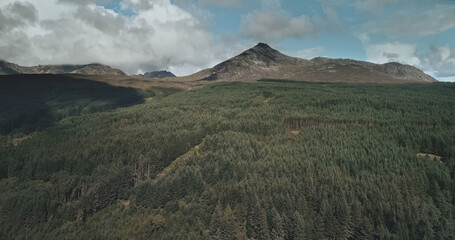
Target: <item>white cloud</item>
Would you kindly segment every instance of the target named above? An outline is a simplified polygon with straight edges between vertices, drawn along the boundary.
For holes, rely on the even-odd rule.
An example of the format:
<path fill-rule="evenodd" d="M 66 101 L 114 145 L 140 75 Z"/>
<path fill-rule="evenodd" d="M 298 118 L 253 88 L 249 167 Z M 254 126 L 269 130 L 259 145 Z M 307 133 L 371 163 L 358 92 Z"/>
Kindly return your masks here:
<path fill-rule="evenodd" d="M 324 4 L 325 5 L 329 5 L 348 6 L 353 7 L 360 11 L 365 12 L 371 13 L 375 15 L 379 15 L 383 14 L 384 8 L 388 7 L 401 2 L 410 1 L 408 0 L 317 0 L 320 2 Z M 412 0 L 414 3 L 418 1 L 426 1 L 424 0 Z"/>
<path fill-rule="evenodd" d="M 324 47 L 320 46 L 319 47 L 311 48 L 302 50 L 297 52 L 295 55 L 297 57 L 305 59 L 311 59 L 318 56 L 324 51 Z"/>
<path fill-rule="evenodd" d="M 263 10 L 261 11 L 254 11 L 242 17 L 242 20 L 240 30 L 241 35 L 243 36 L 261 41 L 271 41 L 289 38 L 303 38 L 309 36 L 314 36 L 317 32 L 317 30 L 307 16 L 303 15 L 299 17 L 293 17 L 283 11 L 275 11 Z"/>
<path fill-rule="evenodd" d="M 371 42 L 371 38 L 368 33 L 356 33 L 355 36 L 365 45 L 370 43 Z"/>
<path fill-rule="evenodd" d="M 345 27 L 343 21 L 339 18 L 338 13 L 334 8 L 326 6 L 322 6 L 322 14 L 310 18 L 309 15 L 303 14 L 299 16 L 294 16 L 282 8 L 281 4 L 282 0 L 260 0 L 260 8 L 252 11 L 247 14 L 242 16 L 240 27 L 240 36 L 259 41 L 278 41 L 291 38 L 300 39 L 317 36 L 321 32 L 328 32 L 339 33 L 344 31 Z"/>
<path fill-rule="evenodd" d="M 392 38 L 404 36 L 419 37 L 436 34 L 455 28 L 455 5 L 445 5 L 440 5 L 432 6 L 428 9 L 425 9 L 418 13 L 411 11 L 397 11 L 391 16 L 386 17 L 366 23 L 363 27 L 364 30 L 370 33 L 383 33 Z"/>
<path fill-rule="evenodd" d="M 108 3 L 112 1 L 113 0 L 58 0 L 58 2 L 63 3 L 79 5 L 95 4 L 99 4 Z"/>
<path fill-rule="evenodd" d="M 377 63 L 398 62 L 416 66 L 420 66 L 421 63 L 419 58 L 416 55 L 416 48 L 414 45 L 397 43 L 387 43 L 383 44 L 374 44 L 365 46 L 366 52 L 366 60 L 372 62 Z"/>
<path fill-rule="evenodd" d="M 366 12 L 375 16 L 383 17 L 384 10 L 388 8 L 393 9 L 399 9 L 397 8 L 406 9 L 411 9 L 415 7 L 420 8 L 427 8 L 439 3 L 447 3 L 454 0 L 434 0 L 430 1 L 426 0 L 317 0 L 324 5 L 331 5 L 347 7 L 346 6 L 357 8 L 356 9 L 361 12 Z"/>
<path fill-rule="evenodd" d="M 372 13 L 377 14 L 382 14 L 383 12 L 384 7 L 394 4 L 404 1 L 402 0 L 357 0 L 355 4 L 358 9 Z"/>
<path fill-rule="evenodd" d="M 433 69 L 436 75 L 440 77 L 455 77 L 455 49 L 451 49 L 448 45 L 439 47 L 432 46 L 428 52 L 424 54 L 420 54 L 424 67 L 429 69 Z"/>
<path fill-rule="evenodd" d="M 198 0 L 198 3 L 203 4 L 213 5 L 217 5 L 227 7 L 238 7 L 240 4 L 240 0 Z"/>
<path fill-rule="evenodd" d="M 339 18 L 338 12 L 333 8 L 329 7 L 323 7 L 323 11 L 325 15 L 325 19 L 320 19 L 318 22 L 318 28 L 323 28 L 323 29 L 331 31 L 331 32 L 340 33 L 344 32 L 346 28 L 343 21 Z"/>
<path fill-rule="evenodd" d="M 452 77 L 439 77 L 438 80 L 444 82 L 455 82 L 455 76 L 450 76 Z"/>
<path fill-rule="evenodd" d="M 168 0 L 124 0 L 121 5 L 125 8 L 131 8 L 136 14 L 132 16 L 125 16 L 99 6 L 88 0 L 75 4 L 61 3 L 62 1 L 71 2 L 77 2 L 72 0 L 36 0 L 32 2 L 24 2 L 15 15 L 11 10 L 17 3 L 13 0 L 3 0 L 0 4 L 0 19 L 2 23 L 0 27 L 0 56 L 5 60 L 25 65 L 70 63 L 75 64 L 98 62 L 120 68 L 129 73 L 166 69 L 173 69 L 177 75 L 188 74 L 210 65 L 224 57 L 221 53 L 226 51 L 224 46 L 214 44 L 213 37 L 207 28 L 188 12 L 174 5 Z M 19 14 L 20 12 L 36 12 L 36 19 L 30 13 L 30 20 Z"/>
<path fill-rule="evenodd" d="M 377 63 L 398 62 L 415 66 L 436 78 L 442 81 L 450 81 L 455 80 L 455 49 L 450 48 L 449 46 L 431 47 L 429 51 L 423 52 L 418 52 L 415 45 L 398 43 L 386 43 L 384 44 L 378 44 L 366 45 L 365 48 L 368 61 Z"/>

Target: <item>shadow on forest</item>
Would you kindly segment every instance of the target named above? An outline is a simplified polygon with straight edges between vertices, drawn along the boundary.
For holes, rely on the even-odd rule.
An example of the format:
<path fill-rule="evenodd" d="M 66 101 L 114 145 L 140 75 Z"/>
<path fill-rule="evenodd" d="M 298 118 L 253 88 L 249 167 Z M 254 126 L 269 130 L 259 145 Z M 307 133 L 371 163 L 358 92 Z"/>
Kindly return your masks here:
<path fill-rule="evenodd" d="M 109 110 L 141 103 L 144 102 L 144 97 L 150 97 L 155 94 L 150 91 L 146 91 L 130 88 L 112 86 L 105 83 L 98 82 L 79 78 L 75 75 L 9 75 L 5 76 L 0 76 L 0 134 L 20 133 L 28 133 L 48 127 L 52 126 L 58 121 L 66 117 Z"/>

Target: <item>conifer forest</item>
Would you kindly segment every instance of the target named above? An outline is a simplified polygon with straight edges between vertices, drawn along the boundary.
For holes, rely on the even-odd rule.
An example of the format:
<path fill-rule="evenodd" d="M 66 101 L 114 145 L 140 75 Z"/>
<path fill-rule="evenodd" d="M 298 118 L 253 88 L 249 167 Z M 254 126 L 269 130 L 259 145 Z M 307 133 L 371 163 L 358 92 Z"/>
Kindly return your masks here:
<path fill-rule="evenodd" d="M 268 79 L 253 83 L 228 82 L 210 84 L 202 88 L 184 91 L 170 88 L 154 88 L 147 90 L 113 86 L 68 75 L 31 75 L 19 77 L 15 75 L 0 78 L 0 239 L 253 239 L 257 240 L 326 239 L 455 239 L 455 85 L 450 83 L 415 84 L 311 83 Z"/>

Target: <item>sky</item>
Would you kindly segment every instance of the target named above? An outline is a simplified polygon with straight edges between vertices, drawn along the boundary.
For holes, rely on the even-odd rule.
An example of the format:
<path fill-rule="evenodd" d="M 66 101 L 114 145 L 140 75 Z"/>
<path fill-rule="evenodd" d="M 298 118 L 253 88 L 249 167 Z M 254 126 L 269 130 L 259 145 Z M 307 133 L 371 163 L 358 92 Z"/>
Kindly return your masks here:
<path fill-rule="evenodd" d="M 242 0 L 10 0 L 0 0 L 0 59 L 28 66 L 42 64 L 76 64 L 99 63 L 110 65 L 131 74 L 160 70 L 168 70 L 179 76 L 186 75 L 213 66 L 254 46 L 259 42 L 263 42 L 288 55 L 308 59 L 320 56 L 334 58 L 347 58 L 378 63 L 395 61 L 415 66 L 441 81 L 455 81 L 455 0 Z"/>

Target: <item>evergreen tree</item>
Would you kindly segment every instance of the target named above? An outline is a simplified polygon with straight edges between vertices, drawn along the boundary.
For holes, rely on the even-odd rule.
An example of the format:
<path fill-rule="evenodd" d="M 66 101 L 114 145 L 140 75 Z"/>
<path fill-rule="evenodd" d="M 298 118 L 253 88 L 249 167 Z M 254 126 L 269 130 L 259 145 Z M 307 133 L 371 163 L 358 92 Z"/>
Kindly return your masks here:
<path fill-rule="evenodd" d="M 229 205 L 223 210 L 222 205 L 218 203 L 212 215 L 210 226 L 210 239 L 222 240 L 237 239 L 236 228 L 235 230 L 236 225 L 234 216 L 232 211 Z"/>
<path fill-rule="evenodd" d="M 248 237 L 260 240 L 266 240 L 270 239 L 270 237 L 267 222 L 267 217 L 265 209 L 262 207 L 256 194 L 250 198 L 248 207 L 247 226 L 247 231 Z"/>

